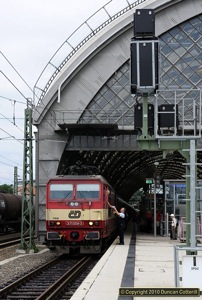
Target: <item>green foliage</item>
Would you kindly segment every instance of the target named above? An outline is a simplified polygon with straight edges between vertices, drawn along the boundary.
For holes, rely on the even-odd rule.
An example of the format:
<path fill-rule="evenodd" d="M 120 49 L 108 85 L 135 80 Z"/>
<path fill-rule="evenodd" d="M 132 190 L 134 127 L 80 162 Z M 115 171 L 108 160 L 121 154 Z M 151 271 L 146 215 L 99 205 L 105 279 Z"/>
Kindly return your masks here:
<path fill-rule="evenodd" d="M 0 190 L 1 192 L 10 193 L 12 194 L 13 192 L 13 185 L 2 184 L 4 185 L 0 185 Z"/>
<path fill-rule="evenodd" d="M 39 249 L 35 244 L 33 248 L 34 252 L 34 253 L 38 253 L 39 251 Z"/>

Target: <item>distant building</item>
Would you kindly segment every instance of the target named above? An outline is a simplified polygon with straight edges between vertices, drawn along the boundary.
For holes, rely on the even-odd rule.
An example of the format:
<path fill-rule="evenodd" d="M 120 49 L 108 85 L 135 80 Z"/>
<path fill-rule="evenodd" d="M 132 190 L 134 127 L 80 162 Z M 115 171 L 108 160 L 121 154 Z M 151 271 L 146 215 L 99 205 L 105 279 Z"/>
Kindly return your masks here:
<path fill-rule="evenodd" d="M 23 183 L 24 182 L 20 181 L 18 183 L 18 194 L 21 195 L 23 194 Z M 35 180 L 33 183 L 33 195 L 35 198 L 36 191 L 35 184 Z M 27 184 L 26 189 L 26 194 L 29 195 L 30 193 L 30 188 L 29 184 Z"/>

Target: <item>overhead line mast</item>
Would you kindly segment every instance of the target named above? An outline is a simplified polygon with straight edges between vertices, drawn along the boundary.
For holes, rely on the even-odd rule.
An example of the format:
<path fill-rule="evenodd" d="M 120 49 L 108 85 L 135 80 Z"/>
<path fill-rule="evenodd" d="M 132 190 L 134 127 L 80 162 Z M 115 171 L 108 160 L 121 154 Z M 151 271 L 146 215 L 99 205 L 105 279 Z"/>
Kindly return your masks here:
<path fill-rule="evenodd" d="M 27 250 L 33 250 L 37 253 L 37 250 L 34 239 L 34 216 L 33 193 L 33 152 L 32 139 L 33 141 L 32 134 L 32 113 L 33 105 L 31 100 L 27 99 L 27 109 L 25 109 L 25 114 L 24 137 L 24 152 L 23 175 L 23 183 L 22 206 L 22 213 L 21 234 L 21 238 L 20 249 Z"/>
<path fill-rule="evenodd" d="M 22 204 L 22 211 L 21 234 L 21 238 L 20 249 L 26 250 L 27 249 L 33 250 L 37 253 L 37 249 L 35 245 L 34 238 L 34 216 L 33 193 L 33 152 L 32 139 L 33 141 L 32 134 L 32 117 L 33 103 L 32 99 L 25 97 L 24 95 L 16 86 L 5 74 L 5 73 L 0 70 L 0 72 L 23 97 L 27 102 L 27 107 L 25 110 L 24 138 L 24 151 L 23 156 L 24 160 L 23 165 L 23 181 Z M 30 90 L 33 92 L 32 88 L 31 88 L 3 53 L 1 50 L 0 53 L 13 69 Z M 25 239 L 28 237 L 28 240 Z"/>

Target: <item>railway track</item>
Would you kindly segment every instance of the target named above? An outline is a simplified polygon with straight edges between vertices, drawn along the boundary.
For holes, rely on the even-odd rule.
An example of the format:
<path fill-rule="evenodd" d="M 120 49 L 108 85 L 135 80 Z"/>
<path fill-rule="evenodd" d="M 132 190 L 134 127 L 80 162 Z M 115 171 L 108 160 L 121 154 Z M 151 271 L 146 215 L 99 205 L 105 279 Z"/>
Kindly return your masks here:
<path fill-rule="evenodd" d="M 0 249 L 4 249 L 11 246 L 20 244 L 21 240 L 22 239 L 10 239 L 12 240 L 7 240 L 0 242 Z M 28 238 L 25 238 L 25 240 L 28 240 Z"/>
<path fill-rule="evenodd" d="M 0 237 L 4 236 L 15 233 L 15 230 L 14 229 L 10 229 L 10 228 L 6 231 L 0 231 Z"/>
<path fill-rule="evenodd" d="M 73 294 L 87 275 L 97 262 L 99 258 L 95 259 L 94 257 L 88 256 L 89 257 L 75 258 L 68 258 L 60 257 L 49 262 L 7 286 L 0 291 L 0 299 L 3 300 L 12 299 L 19 300 L 24 299 L 29 300 L 48 300 L 55 299 L 61 300 L 65 297 L 64 299 L 70 299 Z"/>

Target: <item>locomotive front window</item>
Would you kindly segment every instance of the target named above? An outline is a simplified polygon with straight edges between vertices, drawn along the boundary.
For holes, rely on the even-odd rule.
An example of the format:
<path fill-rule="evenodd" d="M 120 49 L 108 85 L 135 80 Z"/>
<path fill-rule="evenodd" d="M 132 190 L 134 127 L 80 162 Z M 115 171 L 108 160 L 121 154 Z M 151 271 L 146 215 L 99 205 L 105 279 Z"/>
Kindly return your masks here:
<path fill-rule="evenodd" d="M 98 184 L 77 184 L 77 195 L 76 193 L 77 199 L 82 199 L 86 200 L 87 199 L 91 199 L 98 200 L 100 195 L 100 185 Z"/>
<path fill-rule="evenodd" d="M 50 187 L 50 200 L 57 200 L 59 201 L 67 199 L 72 199 L 73 195 L 73 185 L 71 184 L 51 184 Z"/>

